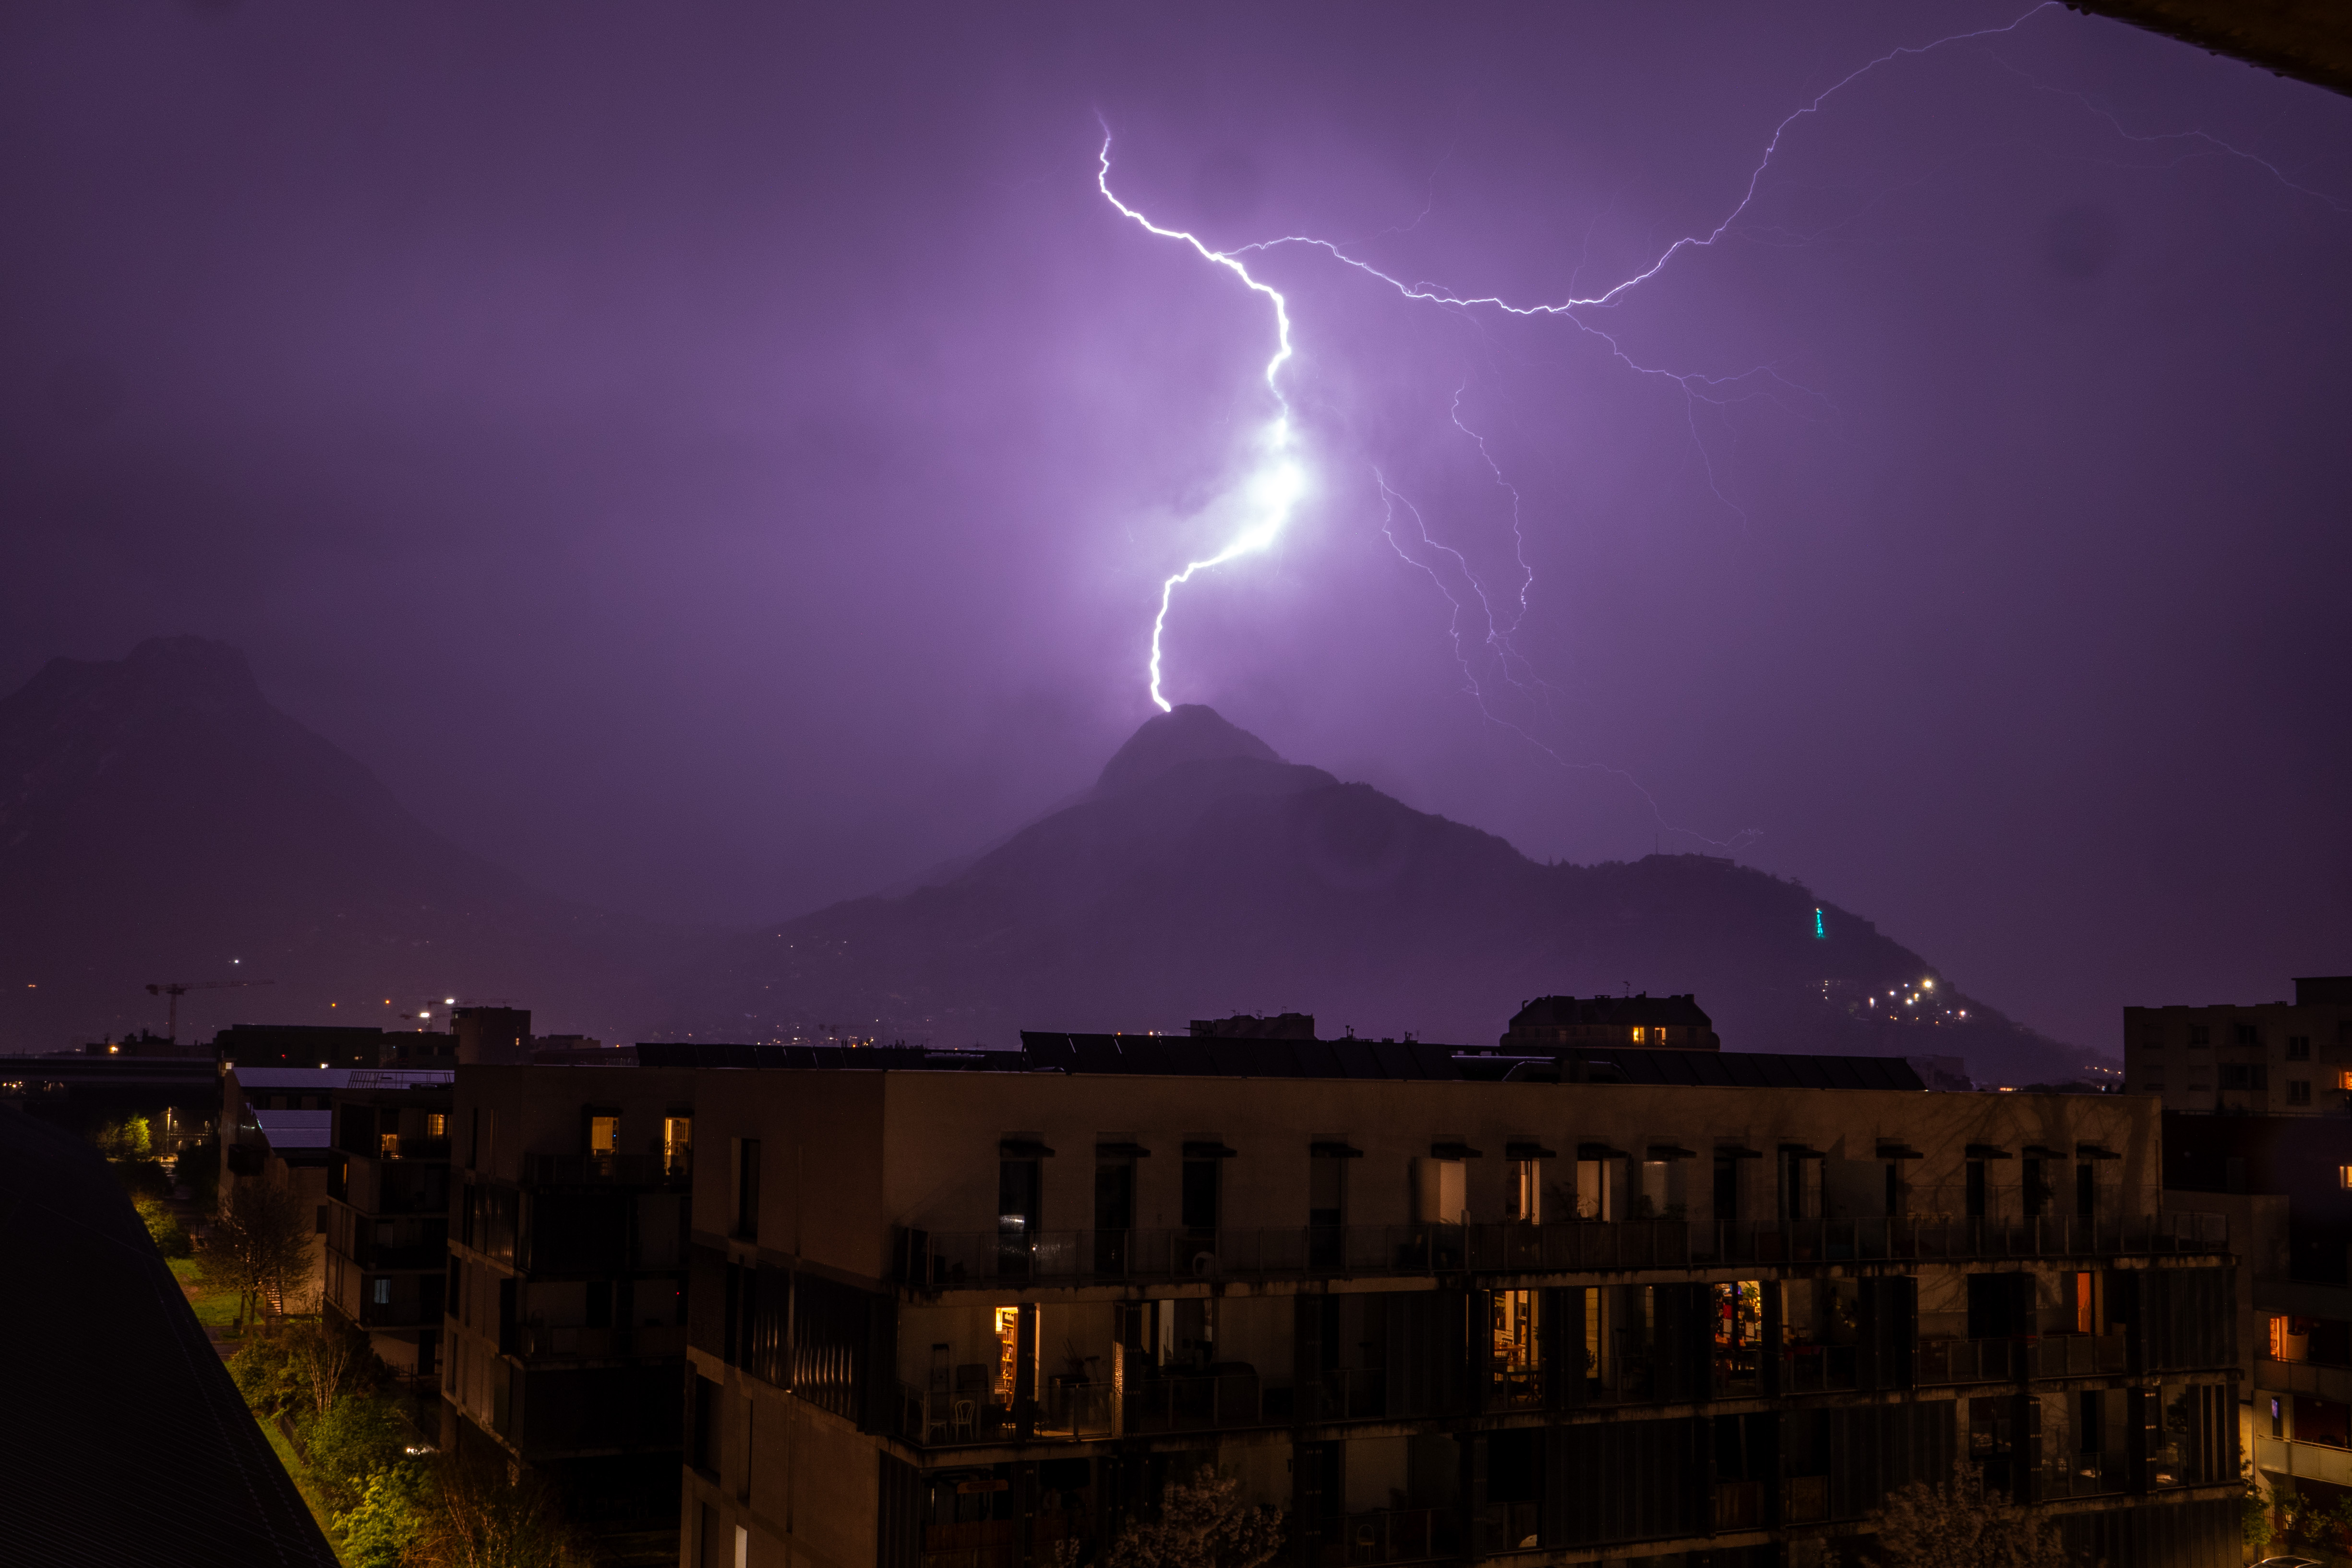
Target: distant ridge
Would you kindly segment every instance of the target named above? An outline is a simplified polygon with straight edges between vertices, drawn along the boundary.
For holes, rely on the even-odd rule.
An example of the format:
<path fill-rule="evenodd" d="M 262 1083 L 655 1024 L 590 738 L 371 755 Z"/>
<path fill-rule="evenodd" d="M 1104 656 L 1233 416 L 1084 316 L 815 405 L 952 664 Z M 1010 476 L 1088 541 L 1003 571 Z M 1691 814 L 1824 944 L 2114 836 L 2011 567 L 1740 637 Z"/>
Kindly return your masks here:
<path fill-rule="evenodd" d="M 923 887 L 843 903 L 732 943 L 690 971 L 667 1037 L 782 1042 L 857 1037 L 942 1047 L 1011 1047 L 1022 1030 L 1178 1031 L 1192 1018 L 1295 1008 L 1363 1033 L 1488 1046 L 1527 996 L 1695 991 L 1730 1051 L 1965 1057 L 1980 1080 L 2018 1082 L 2066 1076 L 2086 1055 L 2011 1023 L 1864 920 L 1790 883 L 1717 857 L 1668 855 L 1591 866 L 1536 864 L 1504 841 L 1294 762 L 1202 706 L 1150 718 L 1110 759 L 1093 790 L 968 862 L 948 862 Z M 1948 1022 L 1888 1024 L 1867 998 L 1933 976 Z"/>

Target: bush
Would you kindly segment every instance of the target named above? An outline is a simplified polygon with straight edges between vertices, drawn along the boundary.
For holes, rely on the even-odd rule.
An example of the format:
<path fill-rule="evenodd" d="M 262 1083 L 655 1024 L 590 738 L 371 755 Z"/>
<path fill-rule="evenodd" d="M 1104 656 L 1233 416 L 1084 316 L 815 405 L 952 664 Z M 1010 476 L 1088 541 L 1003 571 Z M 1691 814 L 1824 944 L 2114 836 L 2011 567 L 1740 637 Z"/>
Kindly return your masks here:
<path fill-rule="evenodd" d="M 283 1334 L 258 1334 L 246 1341 L 228 1362 L 232 1376 L 249 1406 L 259 1415 L 269 1418 L 289 1412 L 310 1399 L 308 1381 L 296 1367 Z"/>
<path fill-rule="evenodd" d="M 436 1501 L 426 1467 L 418 1459 L 404 1455 L 368 1478 L 358 1503 L 352 1510 L 335 1515 L 333 1521 L 342 1537 L 342 1558 L 354 1568 L 401 1568 L 412 1560 L 411 1552 Z"/>
<path fill-rule="evenodd" d="M 414 1439 L 414 1433 L 388 1399 L 372 1393 L 355 1393 L 338 1397 L 328 1410 L 298 1419 L 299 1446 L 310 1477 L 334 1513 L 359 1510 L 374 1478 L 400 1465 L 406 1457 L 404 1450 Z"/>
<path fill-rule="evenodd" d="M 173 1212 L 161 1199 L 142 1197 L 134 1199 L 134 1205 L 152 1239 L 162 1254 L 167 1258 L 191 1257 L 194 1252 L 193 1244 Z"/>

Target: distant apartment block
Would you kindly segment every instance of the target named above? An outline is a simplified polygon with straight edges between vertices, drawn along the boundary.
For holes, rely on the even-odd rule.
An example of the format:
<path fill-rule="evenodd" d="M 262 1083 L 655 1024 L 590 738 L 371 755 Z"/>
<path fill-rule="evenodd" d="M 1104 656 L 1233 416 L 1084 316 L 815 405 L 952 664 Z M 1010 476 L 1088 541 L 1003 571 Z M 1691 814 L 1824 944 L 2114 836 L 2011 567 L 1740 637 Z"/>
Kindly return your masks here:
<path fill-rule="evenodd" d="M 526 1462 L 558 1484 L 574 1518 L 599 1533 L 602 1563 L 676 1562 L 687 1338 L 687 1210 L 695 1141 L 692 1075 L 625 1067 L 464 1065 L 458 1069 L 447 1128 L 451 1188 L 442 1385 L 445 1443 Z"/>
<path fill-rule="evenodd" d="M 2289 1115 L 2345 1114 L 2352 1103 L 2352 977 L 2296 977 L 2294 1002 L 2125 1008 L 2126 1084 L 2129 1092 L 2157 1095 L 2167 1112 Z"/>
<path fill-rule="evenodd" d="M 446 1069 L 366 1069 L 351 1071 L 343 1086 L 332 1094 L 332 1147 L 328 1160 L 323 1310 L 365 1330 L 377 1354 L 394 1371 L 422 1385 L 437 1376 L 448 1254 L 450 1117 L 453 1071 Z"/>

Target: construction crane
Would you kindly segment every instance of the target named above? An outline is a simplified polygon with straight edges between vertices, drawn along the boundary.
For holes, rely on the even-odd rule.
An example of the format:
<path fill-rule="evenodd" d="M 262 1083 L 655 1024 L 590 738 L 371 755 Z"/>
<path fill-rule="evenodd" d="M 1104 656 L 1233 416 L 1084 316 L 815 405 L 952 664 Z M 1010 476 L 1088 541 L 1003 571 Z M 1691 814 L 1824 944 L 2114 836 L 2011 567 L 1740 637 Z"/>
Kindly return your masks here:
<path fill-rule="evenodd" d="M 268 986 L 275 984 L 272 980 L 229 980 L 211 982 L 180 982 L 149 983 L 144 987 L 149 994 L 164 996 L 169 998 L 169 1020 L 167 1024 L 167 1039 L 176 1044 L 176 1009 L 178 998 L 190 991 Z"/>

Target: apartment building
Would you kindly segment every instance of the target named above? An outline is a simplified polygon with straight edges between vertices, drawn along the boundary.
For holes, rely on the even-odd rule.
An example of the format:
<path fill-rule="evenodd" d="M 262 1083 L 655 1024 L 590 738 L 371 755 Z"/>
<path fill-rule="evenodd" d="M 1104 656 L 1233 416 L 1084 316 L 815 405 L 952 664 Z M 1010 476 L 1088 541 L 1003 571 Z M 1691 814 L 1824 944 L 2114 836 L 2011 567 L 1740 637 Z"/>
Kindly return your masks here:
<path fill-rule="evenodd" d="M 627 1068 L 466 1064 L 457 1068 L 447 1127 L 451 1167 L 442 1397 L 444 1443 L 461 1449 L 485 1448 L 539 1470 L 561 1489 L 572 1519 L 597 1533 L 601 1563 L 676 1563 L 679 1511 L 681 1393 L 686 1387 L 686 1218 L 693 1145 L 692 1074 Z"/>
<path fill-rule="evenodd" d="M 1025 1568 L 1105 1547 L 1154 1506 L 1162 1481 L 1209 1463 L 1286 1515 L 1287 1562 L 1322 1568 L 1450 1560 L 1815 1565 L 1849 1553 L 1887 1490 L 1971 1460 L 2011 1494 L 2049 1512 L 2085 1557 L 2169 1565 L 2238 1562 L 2235 1276 L 2221 1220 L 2162 1211 L 2156 1103 L 2128 1096 L 1927 1093 L 1901 1061 L 1633 1049 L 1460 1051 L 1430 1043 L 1028 1035 L 1021 1054 L 686 1045 L 639 1047 L 642 1118 L 688 1106 L 694 1143 L 680 1563 Z M 600 1071 L 538 1124 L 566 1136 L 589 1096 L 619 1103 L 625 1071 Z M 483 1097 L 549 1098 L 541 1083 L 482 1084 Z"/>
<path fill-rule="evenodd" d="M 2242 1301 L 2251 1312 L 2242 1347 L 2246 1446 L 2259 1485 L 2283 1503 L 2288 1492 L 2322 1513 L 2352 1500 L 2352 1118 L 2167 1113 L 2164 1119 L 2167 1202 L 2223 1213 L 2242 1237 Z"/>
<path fill-rule="evenodd" d="M 376 1354 L 424 1393 L 438 1375 L 450 1209 L 449 1134 L 454 1071 L 445 1069 L 357 1069 L 349 1071 L 344 1086 L 331 1096 L 333 1144 L 327 1169 L 323 1309 L 367 1331 Z"/>
<path fill-rule="evenodd" d="M 288 1190 L 314 1218 L 314 1238 L 304 1278 L 288 1293 L 287 1311 L 306 1312 L 318 1310 L 324 1286 L 333 1095 L 347 1085 L 350 1069 L 256 1067 L 224 1062 L 221 1069 L 222 1131 L 218 1187 L 219 1213 L 228 1214 L 238 1186 L 250 1183 Z"/>
<path fill-rule="evenodd" d="M 2235 1005 L 2133 1007 L 2124 1009 L 2126 1082 L 2129 1092 L 2157 1095 L 2167 1112 L 2285 1115 L 2344 1114 L 2352 1104 L 2352 976 L 2294 978 L 2294 1001 Z"/>

